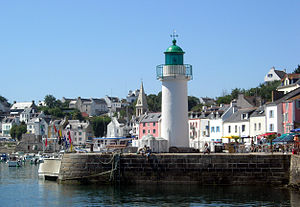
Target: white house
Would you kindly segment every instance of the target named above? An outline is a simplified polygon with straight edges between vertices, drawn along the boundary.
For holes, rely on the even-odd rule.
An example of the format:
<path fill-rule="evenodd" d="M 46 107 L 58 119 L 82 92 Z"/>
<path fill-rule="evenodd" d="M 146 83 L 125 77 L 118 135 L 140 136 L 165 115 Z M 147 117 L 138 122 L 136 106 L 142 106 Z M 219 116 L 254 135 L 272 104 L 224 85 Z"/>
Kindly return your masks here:
<path fill-rule="evenodd" d="M 121 109 L 122 105 L 121 100 L 120 102 L 119 98 L 115 97 L 104 96 L 106 97 L 104 99 L 110 112 L 115 112 L 120 109 Z"/>
<path fill-rule="evenodd" d="M 266 110 L 265 106 L 262 106 L 258 108 L 250 115 L 250 137 L 254 137 L 254 141 L 256 142 L 257 141 L 256 138 L 257 136 L 263 134 L 267 132 L 266 127 Z"/>
<path fill-rule="evenodd" d="M 13 125 L 19 125 L 20 123 L 19 118 L 17 117 L 7 117 L 3 119 L 1 123 L 2 123 L 2 136 L 5 137 L 10 137 L 10 129 L 11 129 Z"/>
<path fill-rule="evenodd" d="M 37 118 L 32 118 L 32 119 L 28 121 L 27 126 L 27 133 L 32 134 L 44 136 L 46 136 L 48 135 L 48 131 L 49 121 L 48 123 L 45 119 L 36 117 Z"/>
<path fill-rule="evenodd" d="M 293 74 L 285 74 L 281 81 L 281 85 L 277 88 L 277 91 L 281 91 L 285 94 L 286 94 L 300 87 L 300 74 L 295 74 L 291 73 Z"/>
<path fill-rule="evenodd" d="M 30 107 L 31 108 L 25 108 L 20 114 L 20 122 L 25 122 L 27 124 L 32 117 L 33 115 L 36 111 L 35 109 Z"/>
<path fill-rule="evenodd" d="M 242 138 L 250 138 L 250 117 L 252 113 L 256 110 L 256 107 L 251 107 L 253 108 L 246 108 L 240 109 L 231 116 L 231 117 L 224 121 L 224 132 L 223 130 L 224 136 L 223 134 L 224 137 L 231 136 L 238 136 Z M 246 142 L 250 143 L 251 140 L 249 139 L 245 139 L 244 142 Z M 225 139 L 224 142 L 226 139 L 225 137 Z"/>
<path fill-rule="evenodd" d="M 111 120 L 111 121 L 107 126 L 107 137 L 112 138 L 118 137 L 122 137 L 129 136 L 130 134 L 131 129 L 127 126 L 126 127 L 125 122 L 120 122 L 116 117 L 112 117 Z"/>
<path fill-rule="evenodd" d="M 190 147 L 192 147 L 196 149 L 202 149 L 204 145 L 204 143 L 210 141 L 209 136 L 210 136 L 209 125 L 208 113 L 203 112 L 202 114 L 198 116 L 190 115 L 193 117 L 190 117 L 188 122 L 189 126 L 189 141 Z"/>
<path fill-rule="evenodd" d="M 286 72 L 285 68 L 282 72 L 282 70 L 276 70 L 274 66 L 270 69 L 270 70 L 266 75 L 264 79 L 265 82 L 271 82 L 276 80 L 280 80 L 285 76 Z"/>

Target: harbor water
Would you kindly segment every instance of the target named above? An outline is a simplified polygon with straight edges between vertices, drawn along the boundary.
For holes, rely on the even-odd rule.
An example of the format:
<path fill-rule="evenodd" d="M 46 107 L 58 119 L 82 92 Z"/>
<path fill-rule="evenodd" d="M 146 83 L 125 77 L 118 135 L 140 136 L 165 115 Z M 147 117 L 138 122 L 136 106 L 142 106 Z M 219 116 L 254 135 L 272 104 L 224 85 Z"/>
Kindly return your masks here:
<path fill-rule="evenodd" d="M 45 181 L 38 178 L 38 166 L 27 163 L 26 165 L 18 168 L 9 168 L 6 163 L 0 163 L 0 206 L 6 207 L 11 206 L 102 206 L 296 206 L 300 206 L 300 193 L 283 187 L 255 186 L 209 186 L 187 185 L 140 185 L 126 186 L 118 185 L 114 186 L 104 185 L 64 185 L 51 181 Z"/>

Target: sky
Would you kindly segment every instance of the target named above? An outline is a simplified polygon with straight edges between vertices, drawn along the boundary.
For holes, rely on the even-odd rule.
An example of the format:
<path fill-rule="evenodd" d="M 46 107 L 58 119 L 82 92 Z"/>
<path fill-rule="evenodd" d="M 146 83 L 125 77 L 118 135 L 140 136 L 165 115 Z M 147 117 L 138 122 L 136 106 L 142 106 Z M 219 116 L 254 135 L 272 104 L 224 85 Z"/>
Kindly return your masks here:
<path fill-rule="evenodd" d="M 43 100 L 48 93 L 59 99 L 63 97 L 72 98 L 100 98 L 106 95 L 125 98 L 129 90 L 139 89 L 142 80 L 146 94 L 157 94 L 161 89 L 161 82 L 156 79 L 156 66 L 164 63 L 164 51 L 172 44 L 170 35 L 175 29 L 178 36 L 177 43 L 185 52 L 185 63 L 193 65 L 193 78 L 188 85 L 188 95 L 214 98 L 230 92 L 235 88 L 249 89 L 263 83 L 264 77 L 273 65 L 277 69 L 292 72 L 300 62 L 300 11 L 300 0 L 206 0 L 185 0 L 147 0 L 106 1 L 96 0 L 44 0 L 10 1 L 0 0 L 0 95 L 6 97 L 10 102 L 19 101 Z"/>

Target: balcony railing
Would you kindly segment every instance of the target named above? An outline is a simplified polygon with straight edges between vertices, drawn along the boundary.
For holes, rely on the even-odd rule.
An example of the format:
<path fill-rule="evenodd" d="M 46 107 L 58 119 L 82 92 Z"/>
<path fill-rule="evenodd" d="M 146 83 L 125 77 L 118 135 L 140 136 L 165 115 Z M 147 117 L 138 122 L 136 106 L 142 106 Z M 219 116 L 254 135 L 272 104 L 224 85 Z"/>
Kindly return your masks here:
<path fill-rule="evenodd" d="M 167 77 L 173 77 L 175 78 L 179 76 L 184 76 L 186 79 L 191 80 L 192 80 L 193 76 L 192 71 L 192 65 L 187 64 L 181 65 L 169 65 L 161 64 L 156 67 L 156 78 L 161 80 Z"/>

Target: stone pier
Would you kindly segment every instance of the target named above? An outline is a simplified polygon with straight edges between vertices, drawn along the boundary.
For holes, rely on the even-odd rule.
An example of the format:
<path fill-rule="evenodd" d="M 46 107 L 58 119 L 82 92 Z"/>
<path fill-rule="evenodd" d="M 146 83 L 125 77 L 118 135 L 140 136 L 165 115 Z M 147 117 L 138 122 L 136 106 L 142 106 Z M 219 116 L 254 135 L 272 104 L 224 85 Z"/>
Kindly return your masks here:
<path fill-rule="evenodd" d="M 83 154 L 76 154 L 68 153 L 63 156 L 58 182 L 63 183 L 77 182 L 82 183 L 105 183 L 112 182 L 131 183 L 135 184 L 140 183 L 168 183 L 189 184 L 212 185 L 254 185 L 258 184 L 269 185 L 285 185 L 289 183 L 290 177 L 290 169 L 291 155 L 275 154 L 214 154 L 206 155 L 193 153 L 189 154 L 153 154 L 148 158 L 144 156 L 135 154 L 121 154 L 120 157 L 109 154 L 99 154 L 95 153 Z"/>

